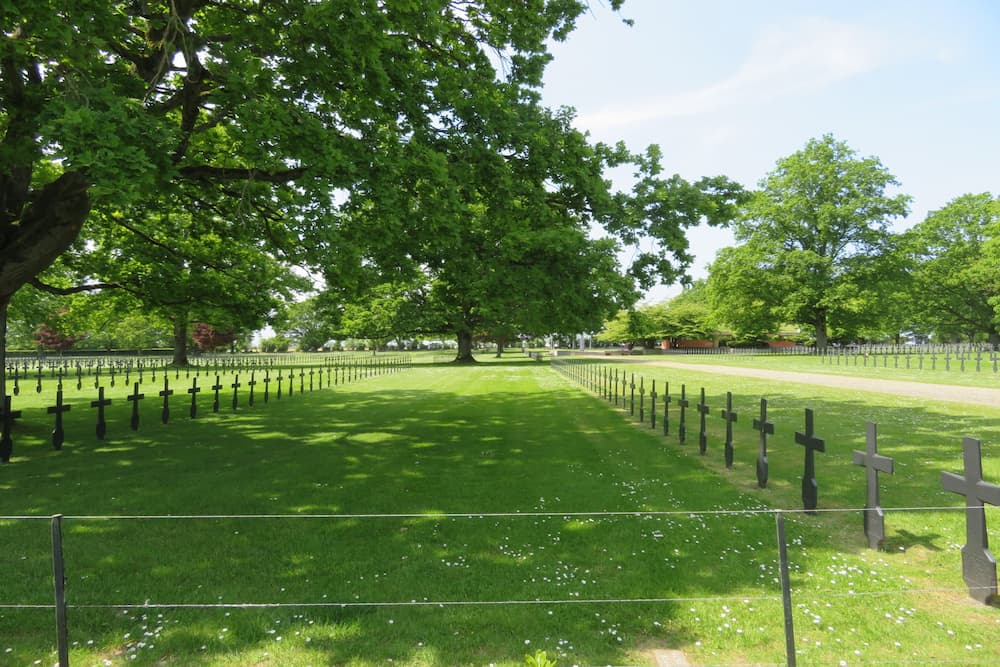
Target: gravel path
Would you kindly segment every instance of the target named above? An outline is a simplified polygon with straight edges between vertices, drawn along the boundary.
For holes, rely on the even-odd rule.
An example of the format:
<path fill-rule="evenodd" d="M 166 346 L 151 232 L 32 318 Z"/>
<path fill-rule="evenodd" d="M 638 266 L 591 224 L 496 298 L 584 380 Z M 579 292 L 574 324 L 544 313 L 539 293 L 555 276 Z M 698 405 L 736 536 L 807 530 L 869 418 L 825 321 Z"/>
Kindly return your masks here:
<path fill-rule="evenodd" d="M 849 376 L 843 376 L 771 370 L 741 367 L 677 363 L 666 361 L 644 361 L 640 363 L 651 365 L 717 374 L 738 376 L 824 386 L 863 391 L 908 396 L 917 398 L 1000 407 L 1000 389 L 887 380 Z"/>

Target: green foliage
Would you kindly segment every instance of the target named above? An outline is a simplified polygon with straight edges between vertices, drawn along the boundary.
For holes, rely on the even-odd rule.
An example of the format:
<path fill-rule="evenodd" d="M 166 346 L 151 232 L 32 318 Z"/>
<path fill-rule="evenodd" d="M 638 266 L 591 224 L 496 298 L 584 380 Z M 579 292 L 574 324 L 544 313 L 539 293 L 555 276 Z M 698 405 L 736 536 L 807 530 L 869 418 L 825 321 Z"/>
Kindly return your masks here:
<path fill-rule="evenodd" d="M 555 667 L 558 661 L 548 658 L 546 651 L 542 650 L 538 650 L 533 654 L 525 654 L 525 667 Z"/>
<path fill-rule="evenodd" d="M 270 353 L 288 352 L 293 342 L 290 338 L 280 335 L 261 339 L 260 344 L 260 351 Z"/>
<path fill-rule="evenodd" d="M 710 302 L 740 336 L 773 331 L 781 321 L 813 326 L 818 347 L 825 347 L 829 327 L 853 328 L 874 319 L 882 301 L 901 277 L 888 226 L 892 218 L 906 214 L 909 199 L 906 195 L 887 196 L 884 190 L 899 184 L 875 157 L 861 158 L 845 144 L 828 135 L 811 141 L 801 150 L 781 160 L 748 201 L 734 229 L 739 246 L 722 251 L 710 269 Z"/>
<path fill-rule="evenodd" d="M 930 212 L 926 219 L 904 234 L 903 244 L 910 267 L 911 282 L 908 297 L 912 305 L 912 318 L 942 340 L 973 340 L 983 335 L 992 343 L 1000 343 L 1000 222 L 1000 199 L 986 193 L 976 195 L 967 194 L 955 199 L 939 210 Z"/>

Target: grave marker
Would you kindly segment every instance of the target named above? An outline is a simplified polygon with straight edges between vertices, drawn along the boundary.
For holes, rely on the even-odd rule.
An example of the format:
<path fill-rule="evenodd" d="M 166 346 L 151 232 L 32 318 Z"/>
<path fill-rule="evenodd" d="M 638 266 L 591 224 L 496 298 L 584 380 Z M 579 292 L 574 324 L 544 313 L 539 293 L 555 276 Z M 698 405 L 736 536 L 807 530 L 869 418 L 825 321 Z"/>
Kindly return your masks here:
<path fill-rule="evenodd" d="M 9 463 L 12 453 L 12 443 L 11 430 L 15 419 L 21 418 L 22 410 L 11 410 L 11 395 L 6 395 L 3 400 L 2 416 L 0 414 L 0 421 L 2 421 L 2 433 L 0 433 L 0 462 Z"/>
<path fill-rule="evenodd" d="M 728 469 L 732 469 L 734 460 L 733 433 L 733 423 L 737 421 L 738 414 L 732 410 L 732 393 L 727 391 L 726 408 L 721 411 L 721 417 L 726 421 L 726 433 L 724 451 L 725 464 Z"/>
<path fill-rule="evenodd" d="M 894 460 L 877 453 L 877 427 L 875 423 L 868 421 L 866 431 L 866 451 L 853 450 L 853 464 L 865 467 L 866 471 L 866 507 L 864 515 L 864 529 L 871 549 L 876 550 L 881 548 L 885 540 L 884 512 L 880 504 L 879 495 L 878 472 L 894 473 Z"/>
<path fill-rule="evenodd" d="M 686 385 L 682 383 L 681 395 L 678 404 L 680 408 L 679 422 L 678 431 L 679 443 L 683 445 L 686 440 L 686 409 L 689 405 L 689 401 L 686 397 Z"/>
<path fill-rule="evenodd" d="M 805 446 L 805 460 L 804 473 L 802 481 L 802 498 L 806 513 L 813 514 L 818 502 L 818 484 L 815 478 L 815 462 L 814 455 L 816 451 L 825 452 L 825 440 L 814 436 L 814 414 L 812 409 L 805 408 L 805 433 L 795 432 L 795 443 Z"/>
<path fill-rule="evenodd" d="M 139 393 L 139 382 L 134 382 L 134 390 L 132 395 L 127 396 L 128 401 L 132 402 L 132 412 L 130 424 L 132 430 L 137 432 L 139 425 L 139 402 L 145 398 L 144 395 Z"/>
<path fill-rule="evenodd" d="M 768 477 L 767 444 L 767 436 L 774 433 L 774 423 L 767 421 L 767 400 L 762 397 L 760 407 L 760 418 L 753 418 L 753 429 L 759 431 L 759 449 L 756 464 L 756 474 L 759 488 L 766 488 Z"/>
<path fill-rule="evenodd" d="M 96 438 L 103 440 L 106 433 L 105 407 L 112 403 L 111 399 L 105 399 L 105 389 L 102 385 L 99 389 L 99 394 L 98 399 L 90 402 L 92 408 L 97 407 L 98 411 L 96 427 Z"/>
<path fill-rule="evenodd" d="M 186 391 L 191 395 L 191 401 L 189 411 L 190 418 L 195 419 L 197 416 L 197 394 L 202 390 L 197 384 L 197 375 L 192 380 L 192 387 Z"/>
<path fill-rule="evenodd" d="M 164 382 L 164 388 L 158 394 L 163 398 L 163 402 L 161 416 L 161 420 L 163 424 L 168 424 L 170 412 L 169 409 L 169 397 L 175 392 L 169 388 L 169 378 L 167 373 L 164 373 L 163 384 Z"/>
<path fill-rule="evenodd" d="M 652 383 L 650 397 L 651 395 L 651 402 L 650 415 L 651 421 L 650 426 L 651 430 L 656 428 L 656 401 L 657 397 L 656 388 L 656 382 L 653 378 Z"/>
<path fill-rule="evenodd" d="M 639 419 L 640 423 L 644 423 L 644 413 L 645 409 L 644 402 L 645 394 L 644 381 L 644 377 L 640 377 L 640 385 L 639 392 L 640 396 L 639 411 Z"/>
<path fill-rule="evenodd" d="M 220 376 L 216 374 L 215 384 L 210 388 L 214 391 L 213 405 L 212 407 L 213 413 L 218 413 L 220 406 L 220 392 L 222 388 L 224 388 L 220 381 Z"/>
<path fill-rule="evenodd" d="M 701 455 L 705 455 L 707 448 L 706 417 L 710 410 L 705 401 L 705 390 L 702 386 L 700 402 L 697 407 L 700 417 L 699 446 L 699 451 Z"/>
<path fill-rule="evenodd" d="M 944 489 L 965 496 L 966 504 L 966 543 L 962 548 L 963 578 L 968 586 L 971 597 L 985 604 L 989 604 L 991 599 L 997 595 L 997 563 L 989 549 L 984 504 L 1000 505 L 1000 486 L 984 482 L 982 474 L 981 445 L 979 440 L 965 437 L 963 443 L 964 477 L 950 472 L 942 472 L 942 485 Z"/>
<path fill-rule="evenodd" d="M 48 414 L 55 414 L 55 425 L 52 434 L 52 439 L 54 450 L 61 450 L 64 441 L 63 414 L 71 409 L 71 405 L 65 405 L 63 402 L 63 391 L 61 381 L 57 387 L 56 398 L 56 405 L 47 408 Z"/>
<path fill-rule="evenodd" d="M 630 402 L 629 400 L 630 415 L 635 415 L 635 388 L 634 373 L 631 374 L 630 391 Z"/>
<path fill-rule="evenodd" d="M 237 410 L 238 406 L 238 389 L 242 386 L 239 380 L 239 374 L 235 374 L 234 382 L 230 385 L 233 390 L 232 403 L 232 410 Z"/>
<path fill-rule="evenodd" d="M 248 400 L 248 406 L 252 407 L 254 404 L 254 388 L 257 383 L 255 379 L 255 371 L 251 371 L 251 377 L 247 384 L 249 389 Z"/>
<path fill-rule="evenodd" d="M 276 379 L 277 384 L 276 399 L 280 400 L 282 395 L 283 383 L 283 377 L 281 373 L 281 369 L 279 367 L 279 373 Z"/>
<path fill-rule="evenodd" d="M 269 400 L 269 385 L 270 383 L 269 370 L 265 370 L 264 389 L 264 401 L 266 405 Z"/>
<path fill-rule="evenodd" d="M 669 406 L 672 401 L 672 398 L 669 392 L 669 382 L 665 381 L 664 385 L 663 404 L 664 402 L 663 425 L 663 432 L 664 436 L 669 436 Z"/>

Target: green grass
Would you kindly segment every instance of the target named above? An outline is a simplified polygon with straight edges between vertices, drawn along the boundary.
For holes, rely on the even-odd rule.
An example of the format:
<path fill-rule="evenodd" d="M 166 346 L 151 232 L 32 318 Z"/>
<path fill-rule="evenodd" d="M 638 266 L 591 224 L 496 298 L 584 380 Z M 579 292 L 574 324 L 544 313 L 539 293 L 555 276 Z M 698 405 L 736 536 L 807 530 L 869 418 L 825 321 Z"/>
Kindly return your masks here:
<path fill-rule="evenodd" d="M 93 436 L 92 389 L 67 389 L 66 444 L 60 453 L 50 449 L 52 395 L 22 392 L 13 464 L 0 468 L 0 515 L 303 515 L 296 518 L 117 519 L 69 518 L 64 524 L 72 665 L 213 665 L 523 664 L 523 654 L 543 648 L 562 665 L 650 664 L 652 648 L 682 648 L 696 664 L 784 663 L 774 517 L 744 510 L 798 507 L 803 450 L 792 440 L 806 406 L 816 409 L 816 433 L 827 440 L 827 453 L 816 455 L 821 509 L 862 507 L 864 471 L 850 464 L 850 449 L 863 447 L 864 420 L 879 421 L 881 452 L 896 459 L 897 475 L 883 477 L 882 502 L 889 507 L 958 506 L 959 498 L 940 490 L 940 470 L 961 471 L 961 435 L 982 437 L 986 479 L 1000 480 L 1000 411 L 819 388 L 713 376 L 698 371 L 646 370 L 644 382 L 669 380 L 675 398 L 684 382 L 694 400 L 703 385 L 710 405 L 708 456 L 697 455 L 697 412 L 690 412 L 688 444 L 682 446 L 538 363 L 511 359 L 468 367 L 426 364 L 398 373 L 284 397 L 231 411 L 231 390 L 223 392 L 221 413 L 212 415 L 204 393 L 198 420 L 186 417 L 187 395 L 173 398 L 170 424 L 160 424 L 159 386 L 147 379 L 140 431 L 130 432 L 123 390 L 112 395 L 107 441 Z M 867 551 L 857 511 L 787 516 L 800 664 L 948 661 L 958 665 L 1000 662 L 1000 610 L 969 600 L 959 571 L 964 525 L 958 511 L 889 512 L 887 552 Z M 0 521 L 0 604 L 50 605 L 52 594 L 47 520 Z M 52 609 L 0 609 L 0 665 L 53 664 L 55 635 Z M 749 425 L 761 396 L 768 396 L 776 433 L 770 444 L 771 483 L 758 490 L 752 469 L 757 437 Z M 734 470 L 722 465 L 720 407 L 730 390 L 739 416 Z M 311 603 L 305 607 L 177 609 L 155 604 Z M 549 600 L 548 604 L 348 606 L 361 603 L 497 602 Z M 670 514 L 569 516 L 581 512 L 665 512 Z M 403 514 L 378 518 L 306 518 L 316 515 Z M 109 609 L 104 606 L 147 602 L 149 609 Z M 669 601 L 587 603 L 583 600 L 640 599 Z M 991 508 L 988 518 L 994 531 L 1000 516 Z"/>
<path fill-rule="evenodd" d="M 1000 373 L 994 372 L 992 362 L 984 352 L 977 372 L 974 356 L 965 361 L 964 370 L 960 361 L 953 354 L 948 364 L 943 353 L 939 353 L 934 356 L 923 354 L 923 367 L 917 354 L 910 354 L 908 368 L 906 355 L 878 354 L 867 358 L 863 355 L 851 354 L 838 357 L 821 357 L 810 355 L 766 354 L 742 354 L 736 352 L 728 354 L 679 354 L 651 355 L 631 358 L 638 361 L 652 361 L 659 360 L 693 365 L 718 365 L 847 376 L 857 376 L 880 379 L 964 386 L 1000 388 Z"/>

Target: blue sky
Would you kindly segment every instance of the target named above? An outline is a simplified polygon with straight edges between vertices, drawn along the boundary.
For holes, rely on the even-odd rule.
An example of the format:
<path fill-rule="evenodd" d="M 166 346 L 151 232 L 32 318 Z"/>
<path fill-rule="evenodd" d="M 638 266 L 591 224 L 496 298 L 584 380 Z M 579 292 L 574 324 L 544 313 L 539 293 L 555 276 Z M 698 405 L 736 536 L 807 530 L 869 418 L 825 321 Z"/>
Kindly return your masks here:
<path fill-rule="evenodd" d="M 549 66 L 543 95 L 547 107 L 572 106 L 578 111 L 577 126 L 598 141 L 624 140 L 634 151 L 656 142 L 663 149 L 665 171 L 693 180 L 705 175 L 723 174 L 751 188 L 774 167 L 777 160 L 802 148 L 809 139 L 830 133 L 863 156 L 877 156 L 900 183 L 899 191 L 912 196 L 911 214 L 896 227 L 905 229 L 964 192 L 1000 192 L 1000 4 L 995 0 L 890 1 L 674 0 L 627 0 L 621 14 L 636 23 L 629 28 L 600 0 L 591 0 L 591 12 L 583 16 L 567 42 L 553 45 L 554 60 Z M 733 242 L 727 230 L 698 229 L 688 235 L 696 257 L 691 275 L 702 278 L 717 249 Z M 658 287 L 647 299 L 657 301 L 677 291 Z"/>

